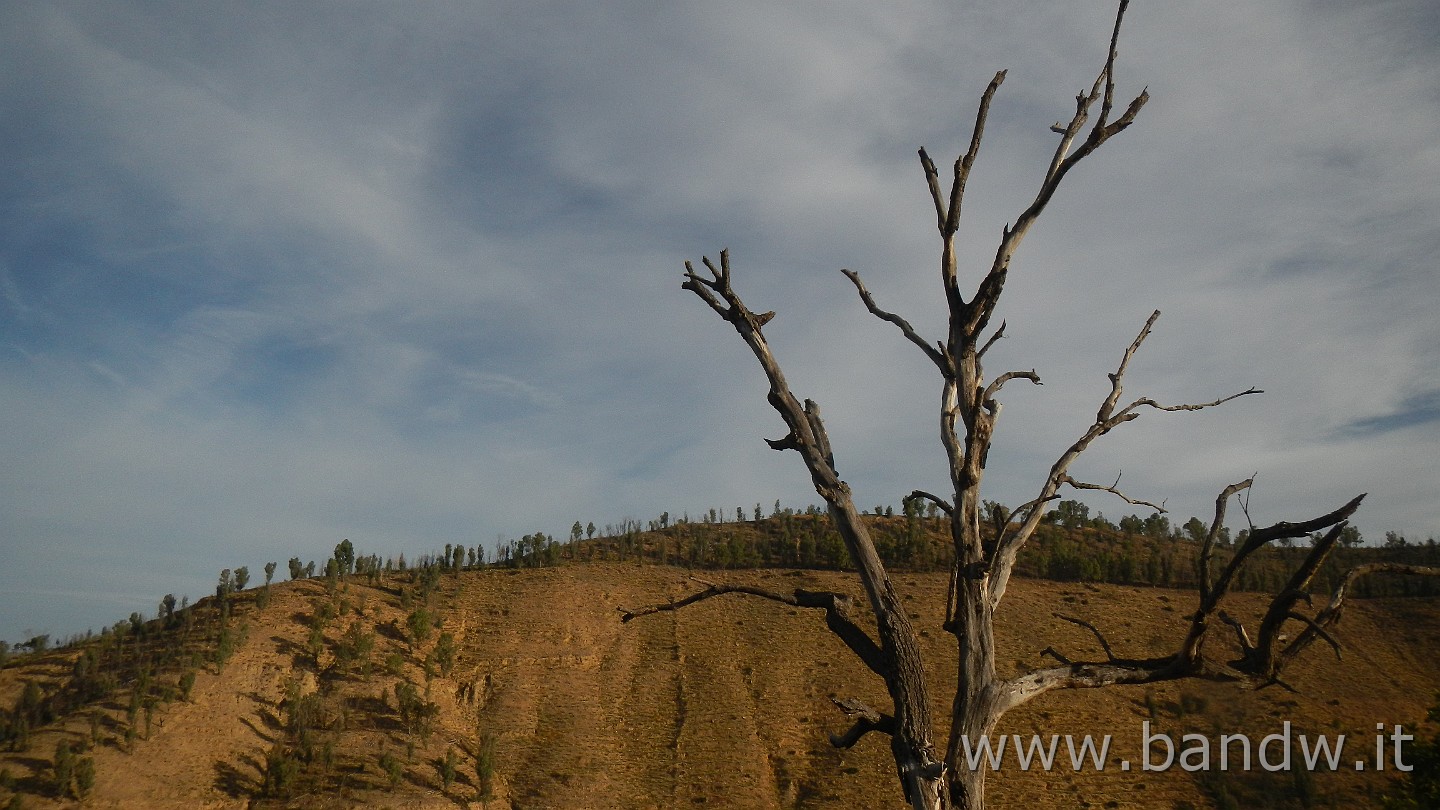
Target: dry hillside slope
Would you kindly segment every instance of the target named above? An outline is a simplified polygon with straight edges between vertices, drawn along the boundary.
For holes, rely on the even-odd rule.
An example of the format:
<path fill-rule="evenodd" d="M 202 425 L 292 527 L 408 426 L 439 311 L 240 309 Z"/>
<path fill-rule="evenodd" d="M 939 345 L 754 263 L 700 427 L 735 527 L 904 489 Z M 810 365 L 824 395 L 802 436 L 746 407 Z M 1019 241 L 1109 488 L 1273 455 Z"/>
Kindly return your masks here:
<path fill-rule="evenodd" d="M 0 753 L 0 766 L 27 808 L 70 806 L 54 795 L 52 755 L 60 739 L 89 750 L 97 777 L 85 807 L 296 807 L 683 808 L 901 807 L 886 742 L 874 734 L 849 751 L 832 749 L 825 737 L 849 725 L 828 698 L 854 696 L 885 706 L 883 688 L 825 630 L 819 613 L 733 595 L 621 624 L 618 611 L 666 601 L 700 588 L 685 569 L 594 563 L 526 571 L 486 570 L 443 575 L 428 604 L 442 623 L 417 643 L 406 619 L 421 603 L 406 580 L 350 581 L 328 596 L 323 579 L 277 584 L 263 611 L 244 592 L 231 620 L 248 628 L 233 657 L 201 670 L 189 699 L 157 706 L 150 727 L 125 740 L 125 700 L 113 697 L 98 713 L 86 709 L 30 733 L 28 751 Z M 1270 796 L 1270 806 L 1303 806 L 1285 796 L 1308 795 L 1312 806 L 1371 807 L 1393 773 L 1355 772 L 1354 759 L 1373 757 L 1375 725 L 1419 722 L 1440 684 L 1433 651 L 1440 647 L 1440 599 L 1357 600 L 1339 627 L 1346 660 L 1312 648 L 1294 694 L 1277 688 L 1256 693 L 1211 683 L 1054 693 L 1006 717 L 1006 734 L 1114 734 L 1109 769 L 1021 773 L 1008 750 L 1006 767 L 990 779 L 992 807 L 1197 808 L 1217 806 L 1215 797 Z M 1121 655 L 1148 655 L 1172 648 L 1195 596 L 1183 591 L 1023 580 L 1013 584 L 999 620 L 999 645 L 1014 666 L 1035 666 L 1047 645 L 1077 658 L 1101 655 L 1087 630 L 1051 618 L 1059 610 L 1097 623 Z M 1147 720 L 1178 739 L 1181 732 L 1270 734 L 1290 720 L 1294 734 L 1347 733 L 1353 740 L 1340 773 L 1230 773 L 1142 772 L 1139 767 L 1141 723 Z M 946 582 L 941 574 L 902 574 L 896 579 L 922 629 L 936 683 L 936 715 L 945 718 L 954 663 L 953 639 L 938 630 Z M 74 649 L 21 658 L 0 671 L 0 706 L 14 705 L 27 680 L 52 688 L 71 671 Z M 856 591 L 851 576 L 837 572 L 763 570 L 703 574 L 783 590 L 799 587 Z M 296 705 L 313 694 L 309 761 L 266 796 L 266 774 L 294 738 Z M 342 659 L 345 634 L 357 620 L 360 635 L 373 633 L 370 670 Z M 409 682 L 439 713 L 430 724 L 400 710 L 397 687 Z M 483 804 L 475 760 L 487 736 L 493 746 L 493 775 Z M 445 632 L 459 651 L 444 675 L 434 654 Z M 442 778 L 447 751 L 460 763 L 448 790 Z M 1234 612 L 1260 609 L 1260 597 L 1241 593 Z M 314 621 L 327 603 L 336 607 L 333 619 Z M 312 643 L 311 626 L 322 626 L 319 646 Z"/>

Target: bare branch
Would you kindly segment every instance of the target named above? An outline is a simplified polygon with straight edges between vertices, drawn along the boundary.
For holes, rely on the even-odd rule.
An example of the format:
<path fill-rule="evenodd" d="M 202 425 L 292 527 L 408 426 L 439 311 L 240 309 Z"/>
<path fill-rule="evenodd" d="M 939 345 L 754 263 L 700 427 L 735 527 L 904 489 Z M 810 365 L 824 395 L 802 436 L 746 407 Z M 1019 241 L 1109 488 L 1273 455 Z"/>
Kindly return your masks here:
<path fill-rule="evenodd" d="M 1315 575 L 1333 550 L 1347 523 L 1342 519 L 1332 525 L 1325 535 L 1315 544 L 1285 586 L 1275 595 L 1262 620 L 1255 652 L 1251 657 L 1255 669 L 1267 679 L 1279 674 L 1276 665 L 1276 645 L 1282 627 L 1287 620 L 1295 616 L 1294 607 L 1296 603 L 1303 600 L 1309 602 L 1309 587 Z"/>
<path fill-rule="evenodd" d="M 1157 504 L 1144 500 L 1132 498 L 1117 489 L 1120 478 L 1118 474 L 1114 483 L 1108 486 L 1092 484 L 1078 481 L 1067 474 L 1063 474 L 1060 479 L 1060 483 L 1067 484 L 1073 488 L 1108 492 L 1115 495 L 1130 504 L 1149 507 L 1161 513 L 1167 512 L 1163 504 Z"/>
<path fill-rule="evenodd" d="M 926 491 L 916 489 L 906 499 L 922 499 L 930 501 L 948 515 L 953 514 L 953 505 L 941 498 Z"/>
<path fill-rule="evenodd" d="M 1198 561 L 1198 573 L 1199 585 L 1202 602 L 1209 597 L 1211 585 L 1210 578 L 1210 563 L 1213 556 L 1213 549 L 1223 528 L 1228 500 L 1237 493 L 1248 489 L 1253 483 L 1253 476 L 1243 481 L 1229 485 L 1217 496 L 1213 520 L 1202 546 Z"/>
<path fill-rule="evenodd" d="M 1039 496 L 1016 511 L 1017 516 L 1024 510 L 1025 518 L 1017 530 L 1007 534 L 997 546 L 993 557 L 989 587 L 992 610 L 1002 598 L 1016 558 L 1020 549 L 1033 533 L 1043 514 L 1038 506 L 1057 497 L 1057 490 L 1065 483 L 1082 488 L 1109 491 L 1134 504 L 1141 504 L 1164 511 L 1163 506 L 1131 499 L 1114 489 L 1093 485 L 1078 485 L 1068 474 L 1069 467 L 1089 446 L 1093 441 L 1121 424 L 1139 418 L 1138 408 L 1145 406 L 1164 411 L 1187 411 L 1214 407 L 1239 397 L 1261 392 L 1253 388 L 1206 404 L 1165 406 L 1147 398 L 1137 400 L 1117 412 L 1116 406 L 1123 390 L 1123 378 L 1133 357 L 1152 329 L 1160 314 L 1159 310 L 1154 310 L 1125 352 L 1116 372 L 1109 374 L 1111 389 L 1097 412 L 1095 422 L 1056 461 L 1042 486 Z"/>
<path fill-rule="evenodd" d="M 1010 371 L 999 376 L 986 388 L 982 396 L 982 401 L 987 402 L 992 400 L 1006 382 L 1016 378 L 1027 379 L 1036 385 L 1043 385 L 1036 371 L 1032 370 L 1028 371 Z"/>
<path fill-rule="evenodd" d="M 1074 617 L 1058 613 L 1051 614 L 1062 620 L 1089 629 L 1104 650 L 1106 654 L 1108 662 L 1113 663 L 1117 660 L 1109 643 L 1095 625 L 1087 621 Z"/>
<path fill-rule="evenodd" d="M 1182 411 L 1195 411 L 1218 406 L 1243 396 L 1265 393 L 1262 389 L 1252 388 L 1206 403 L 1173 405 L 1169 406 L 1163 405 L 1149 398 L 1142 398 L 1135 401 L 1123 409 L 1121 413 L 1129 413 L 1140 407 L 1149 407 L 1157 410 L 1173 412 Z"/>
<path fill-rule="evenodd" d="M 1051 646 L 1047 646 L 1040 654 L 1041 657 L 1048 656 L 1052 657 L 1063 665 L 1069 665 L 1073 663 L 1069 658 L 1060 653 Z"/>
<path fill-rule="evenodd" d="M 1076 164 L 1098 148 L 1107 140 L 1130 125 L 1148 100 L 1148 91 L 1144 91 L 1132 101 L 1120 119 L 1111 124 L 1106 124 L 1113 97 L 1113 80 L 1114 64 L 1118 51 L 1118 35 L 1128 2 L 1122 2 L 1116 18 L 1106 63 L 1088 94 L 1083 92 L 1076 97 L 1076 112 L 1068 125 L 1056 124 L 1050 128 L 1061 133 L 1061 137 L 1046 173 L 1040 190 L 1032 204 L 1017 219 L 1013 228 L 1007 228 L 1001 249 L 997 254 L 996 267 L 1008 262 L 1010 255 L 1048 203 L 1065 175 Z M 1105 98 L 1099 118 L 1085 141 L 1072 154 L 1070 150 L 1075 138 L 1088 119 L 1089 109 L 1100 96 L 1102 79 L 1105 87 Z"/>
<path fill-rule="evenodd" d="M 938 169 L 922 145 L 918 151 L 937 215 L 937 227 L 943 232 L 946 226 L 948 215 L 939 183 Z"/>
<path fill-rule="evenodd" d="M 1440 576 L 1440 568 L 1397 563 L 1380 562 L 1361 565 L 1351 569 L 1344 574 L 1326 606 L 1311 620 L 1296 616 L 1307 624 L 1306 629 L 1299 634 L 1281 651 L 1274 658 L 1273 670 L 1278 675 L 1286 666 L 1318 637 L 1326 641 L 1339 653 L 1338 643 L 1326 631 L 1340 620 L 1349 590 L 1358 579 L 1374 574 L 1383 573 L 1418 576 Z"/>
<path fill-rule="evenodd" d="M 1119 33 L 1124 14 L 1128 6 L 1128 0 L 1121 0 L 1112 34 L 1108 56 L 1102 75 L 1105 81 L 1105 88 L 1101 111 L 1096 123 L 1096 129 L 1103 129 L 1113 106 L 1114 84 L 1114 65 L 1117 54 Z"/>
<path fill-rule="evenodd" d="M 1288 538 L 1297 538 L 1347 519 L 1358 509 L 1366 494 L 1362 493 L 1335 511 L 1311 520 L 1298 523 L 1280 522 L 1267 527 L 1251 530 L 1241 550 L 1252 550 L 1274 540 Z"/>
<path fill-rule="evenodd" d="M 966 154 L 956 161 L 949 206 L 948 215 L 942 228 L 942 234 L 949 236 L 957 232 L 964 192 L 970 171 L 977 156 L 990 106 L 995 94 L 1007 75 L 1006 71 L 1002 70 L 996 73 L 987 87 L 978 106 L 976 119 L 969 148 Z"/>
<path fill-rule="evenodd" d="M 855 286 L 868 311 L 877 317 L 897 326 L 905 337 L 921 349 L 937 366 L 942 374 L 953 375 L 953 364 L 937 348 L 919 336 L 911 324 L 902 317 L 878 308 L 872 296 L 856 272 L 846 269 L 840 270 Z"/>
<path fill-rule="evenodd" d="M 1241 622 L 1233 618 L 1226 611 L 1220 610 L 1217 617 L 1227 624 L 1231 625 L 1236 632 L 1237 636 L 1237 640 L 1243 652 L 1248 655 L 1254 651 L 1255 647 L 1250 637 L 1248 632 Z"/>
<path fill-rule="evenodd" d="M 728 594 L 743 594 L 756 596 L 796 607 L 824 609 L 826 615 L 826 624 L 871 670 L 884 677 L 885 673 L 881 649 L 850 617 L 851 599 L 847 595 L 831 592 L 796 589 L 790 595 L 753 586 L 718 584 L 698 580 L 709 587 L 678 600 L 634 610 L 619 608 L 622 622 L 627 623 L 636 618 L 660 612 L 675 611 L 704 600 Z"/>
<path fill-rule="evenodd" d="M 1286 662 L 1328 626 L 1323 614 L 1316 617 L 1316 627 L 1310 627 L 1281 651 L 1275 651 L 1282 625 L 1293 617 L 1295 603 L 1308 599 L 1308 589 L 1312 579 L 1332 550 L 1346 524 L 1365 496 L 1361 494 L 1338 509 L 1317 518 L 1297 523 L 1282 522 L 1252 531 L 1212 584 L 1200 583 L 1200 604 L 1191 618 L 1190 628 L 1175 657 L 1185 668 L 1196 669 L 1205 665 L 1201 651 L 1210 620 L 1227 594 L 1238 570 L 1254 552 L 1272 540 L 1303 536 L 1317 529 L 1328 528 L 1326 535 L 1317 542 L 1283 588 L 1272 600 L 1263 618 L 1257 639 L 1253 643 L 1241 624 L 1220 611 L 1219 618 L 1236 629 L 1242 648 L 1242 657 L 1232 663 L 1232 668 L 1245 673 L 1245 678 L 1264 683 L 1275 683 Z M 1248 489 L 1251 480 L 1228 486 L 1217 500 L 1217 524 L 1223 519 L 1224 505 L 1230 496 Z M 1201 559 L 1206 560 L 1206 548 L 1202 546 Z"/>
<path fill-rule="evenodd" d="M 727 252 L 722 252 L 720 269 L 706 260 L 712 279 L 705 279 L 688 266 L 684 288 L 692 290 L 734 327 L 759 362 L 771 387 L 767 399 L 789 428 L 785 438 L 770 442 L 771 446 L 797 450 L 806 464 L 815 491 L 825 500 L 832 522 L 850 555 L 873 612 L 880 641 L 878 645 L 846 617 L 838 600 L 832 600 L 826 612 L 827 625 L 875 672 L 883 678 L 894 702 L 896 732 L 893 747 L 906 793 L 937 795 L 939 775 L 932 738 L 931 708 L 918 637 L 850 494 L 849 485 L 839 477 L 818 406 L 808 399 L 803 406 L 791 389 L 761 330 L 764 322 L 747 309 L 731 286 Z"/>
<path fill-rule="evenodd" d="M 832 698 L 832 702 L 848 716 L 856 718 L 854 725 L 842 735 L 830 735 L 829 740 L 834 747 L 844 749 L 852 748 L 865 734 L 876 731 L 891 735 L 895 734 L 895 720 L 893 716 L 879 712 L 855 698 Z"/>
<path fill-rule="evenodd" d="M 1331 646 L 1336 656 L 1337 660 L 1343 660 L 1341 651 L 1341 647 L 1338 641 L 1326 631 L 1326 629 L 1313 619 L 1297 612 L 1292 611 L 1288 614 L 1288 618 L 1299 621 L 1305 624 Z"/>
<path fill-rule="evenodd" d="M 1168 657 L 1130 661 L 1120 660 L 1113 662 L 1072 662 L 1050 648 L 1044 652 L 1062 662 L 1063 666 L 1026 672 L 1007 681 L 1001 687 L 1001 710 L 1007 711 L 1047 692 L 1058 689 L 1098 688 L 1121 684 L 1136 684 L 1172 680 L 1182 677 L 1200 677 L 1215 680 L 1241 680 L 1244 676 L 1217 666 L 1201 672 L 1185 672 L 1176 667 L 1174 659 Z"/>
<path fill-rule="evenodd" d="M 1156 320 L 1160 317 L 1160 312 L 1157 308 L 1149 317 L 1139 333 L 1126 350 L 1116 372 L 1109 375 L 1112 387 L 1111 392 L 1104 401 L 1096 416 L 1096 424 L 1110 421 L 1115 406 L 1123 390 L 1122 380 L 1129 363 L 1145 339 L 1150 333 Z"/>
<path fill-rule="evenodd" d="M 977 359 L 983 358 L 991 346 L 1003 337 L 1008 322 L 1002 320 L 1002 322 L 998 328 L 976 353 Z"/>

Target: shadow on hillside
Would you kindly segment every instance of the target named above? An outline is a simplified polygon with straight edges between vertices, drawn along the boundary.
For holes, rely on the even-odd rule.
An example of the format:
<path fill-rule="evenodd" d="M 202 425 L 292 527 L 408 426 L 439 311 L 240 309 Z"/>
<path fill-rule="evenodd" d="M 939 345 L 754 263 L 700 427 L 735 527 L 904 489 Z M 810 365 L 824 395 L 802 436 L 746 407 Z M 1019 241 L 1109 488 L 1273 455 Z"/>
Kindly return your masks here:
<path fill-rule="evenodd" d="M 273 736 L 264 732 L 252 721 L 248 718 L 242 717 L 241 722 L 253 732 L 261 740 L 267 743 L 273 744 L 279 739 L 278 735 Z M 271 725 L 270 719 L 273 715 L 266 716 L 268 712 L 262 713 L 262 720 L 267 726 Z"/>
<path fill-rule="evenodd" d="M 304 652 L 304 648 L 296 642 L 279 635 L 273 635 L 270 640 L 275 644 L 275 649 L 277 653 L 297 656 Z"/>
<path fill-rule="evenodd" d="M 346 702 L 356 717 L 364 718 L 369 727 L 377 731 L 394 732 L 402 732 L 406 730 L 404 726 L 394 715 L 390 707 L 384 700 L 371 696 L 346 698 Z"/>
<path fill-rule="evenodd" d="M 214 765 L 215 776 L 215 788 L 232 798 L 239 799 L 251 796 L 259 789 L 260 785 L 255 779 L 245 774 L 233 764 L 224 760 L 217 760 Z M 246 765 L 260 771 L 259 767 L 246 755 L 242 759 Z"/>
<path fill-rule="evenodd" d="M 16 757 L 9 760 L 9 764 L 21 765 L 29 770 L 29 775 L 22 777 L 13 777 L 13 785 L 10 791 L 17 795 L 24 793 L 40 795 L 49 795 L 54 789 L 53 781 L 50 777 L 52 770 L 52 762 L 41 758 L 21 757 Z"/>
<path fill-rule="evenodd" d="M 380 635 L 386 638 L 403 644 L 408 642 L 407 636 L 400 628 L 396 620 L 392 619 L 385 623 L 375 624 L 375 631 Z"/>
<path fill-rule="evenodd" d="M 297 670 L 306 669 L 312 664 L 314 660 L 309 651 L 294 641 L 275 635 L 270 640 L 274 643 L 277 654 L 282 655 L 289 655 L 291 659 L 291 670 Z"/>
<path fill-rule="evenodd" d="M 252 691 L 246 695 L 260 707 L 257 712 L 262 721 L 269 730 L 276 731 L 284 731 L 284 725 L 280 719 L 268 706 L 268 699 L 256 692 Z"/>

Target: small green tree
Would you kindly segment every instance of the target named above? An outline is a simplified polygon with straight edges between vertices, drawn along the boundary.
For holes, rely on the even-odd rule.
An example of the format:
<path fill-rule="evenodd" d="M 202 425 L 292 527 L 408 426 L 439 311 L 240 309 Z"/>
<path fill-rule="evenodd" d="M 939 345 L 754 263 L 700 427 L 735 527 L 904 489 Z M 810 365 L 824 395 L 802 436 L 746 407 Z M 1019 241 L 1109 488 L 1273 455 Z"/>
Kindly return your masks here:
<path fill-rule="evenodd" d="M 339 573 L 343 576 L 352 573 L 354 569 L 355 557 L 355 552 L 353 544 L 348 539 L 344 539 L 334 548 L 334 558 L 339 565 Z"/>
<path fill-rule="evenodd" d="M 262 788 L 263 795 L 273 798 L 289 798 L 300 774 L 301 763 L 293 750 L 282 741 L 276 741 L 266 754 L 265 761 L 264 782 Z"/>
<path fill-rule="evenodd" d="M 247 566 L 241 566 L 236 569 L 234 573 L 234 579 L 235 591 L 243 591 L 249 581 L 249 572 Z"/>
<path fill-rule="evenodd" d="M 336 558 L 332 558 L 326 561 L 325 574 L 325 586 L 327 594 L 334 596 L 337 591 L 341 575 L 344 573 L 340 562 Z"/>
<path fill-rule="evenodd" d="M 404 762 L 387 750 L 380 754 L 378 763 L 381 770 L 386 776 L 388 781 L 390 790 L 394 790 L 399 784 L 404 774 Z"/>
<path fill-rule="evenodd" d="M 1340 531 L 1339 541 L 1341 545 L 1350 548 L 1360 545 L 1363 541 L 1360 530 L 1352 525 L 1347 525 Z"/>
<path fill-rule="evenodd" d="M 443 787 L 443 792 L 447 793 L 457 777 L 460 760 L 459 756 L 453 747 L 448 747 L 444 757 L 438 765 Z"/>
<path fill-rule="evenodd" d="M 72 791 L 72 786 L 75 770 L 75 757 L 68 741 L 63 740 L 57 743 L 53 761 L 54 785 L 55 795 L 62 798 L 69 796 Z"/>
<path fill-rule="evenodd" d="M 1197 517 L 1192 516 L 1182 527 L 1184 533 L 1187 538 L 1197 543 L 1203 542 L 1209 531 L 1209 527 Z"/>
<path fill-rule="evenodd" d="M 298 557 L 291 557 L 288 563 L 289 576 L 291 580 L 297 580 L 305 577 L 305 568 L 301 561 Z"/>
<path fill-rule="evenodd" d="M 475 769 L 477 778 L 479 797 L 482 801 L 487 800 L 494 795 L 494 777 L 496 765 L 496 747 L 494 735 L 487 731 L 482 731 L 478 743 L 475 759 Z"/>
<path fill-rule="evenodd" d="M 417 608 L 408 615 L 406 622 L 406 626 L 410 634 L 412 650 L 428 640 L 434 624 L 433 616 L 423 606 Z"/>
<path fill-rule="evenodd" d="M 96 774 L 94 761 L 92 757 L 84 757 L 77 760 L 75 766 L 75 786 L 78 798 L 82 800 L 88 798 L 95 784 Z"/>
<path fill-rule="evenodd" d="M 1054 511 L 1045 517 L 1049 518 L 1053 515 L 1052 522 L 1069 529 L 1075 529 L 1084 526 L 1089 518 L 1089 507 L 1082 502 L 1073 500 L 1061 500 Z"/>
<path fill-rule="evenodd" d="M 187 669 L 180 677 L 178 682 L 181 698 L 184 702 L 189 702 L 191 697 L 196 680 L 196 672 L 192 669 Z"/>
<path fill-rule="evenodd" d="M 402 722 L 410 733 L 417 734 L 423 739 L 427 738 L 434 718 L 438 716 L 439 708 L 436 703 L 425 700 L 415 685 L 407 681 L 402 681 L 394 687 L 398 713 Z"/>
<path fill-rule="evenodd" d="M 358 669 L 362 676 L 368 676 L 371 670 L 373 653 L 376 639 L 374 633 L 366 632 L 361 620 L 355 619 L 335 646 L 336 661 L 343 667 L 349 669 Z"/>
<path fill-rule="evenodd" d="M 453 634 L 447 631 L 440 634 L 434 652 L 435 661 L 442 676 L 449 677 L 455 666 L 458 649 Z"/>
<path fill-rule="evenodd" d="M 264 567 L 265 577 L 264 585 L 268 587 L 272 581 L 277 567 L 277 563 L 273 561 L 266 563 Z"/>

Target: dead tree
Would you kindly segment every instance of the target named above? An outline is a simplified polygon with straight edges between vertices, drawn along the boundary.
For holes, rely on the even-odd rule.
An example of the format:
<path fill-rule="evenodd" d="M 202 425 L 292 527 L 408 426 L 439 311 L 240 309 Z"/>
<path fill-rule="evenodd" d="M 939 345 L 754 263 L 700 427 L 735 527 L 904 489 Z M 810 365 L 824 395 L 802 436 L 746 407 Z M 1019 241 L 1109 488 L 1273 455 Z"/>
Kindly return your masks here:
<path fill-rule="evenodd" d="M 830 738 L 834 746 L 849 747 L 871 732 L 887 734 L 906 801 L 917 810 L 984 807 L 984 770 L 966 767 L 963 745 L 990 734 L 1004 713 L 1051 690 L 1156 682 L 1187 678 L 1283 685 L 1284 670 L 1316 639 L 1339 649 L 1329 629 L 1339 618 L 1352 580 L 1377 571 L 1436 575 L 1440 570 L 1398 566 L 1363 566 L 1346 574 L 1327 606 L 1310 616 L 1297 608 L 1364 495 L 1316 519 L 1253 528 L 1220 570 L 1212 571 L 1215 547 L 1230 499 L 1250 487 L 1250 479 L 1226 487 L 1216 499 L 1214 519 L 1199 551 L 1199 603 L 1175 652 L 1160 657 L 1127 659 L 1114 654 L 1100 629 L 1080 619 L 1058 616 L 1090 629 L 1106 652 L 1106 660 L 1078 661 L 1047 649 L 1057 665 L 1003 678 L 997 675 L 994 621 L 1018 555 L 1062 487 L 1108 491 L 1130 503 L 1156 506 L 1124 495 L 1117 486 L 1081 482 L 1068 474 L 1072 464 L 1094 441 L 1146 411 L 1194 411 L 1262 392 L 1254 388 L 1204 403 L 1167 405 L 1145 397 L 1122 403 L 1125 371 L 1161 313 L 1152 314 L 1122 356 L 1092 424 L 1056 459 L 1035 498 L 1018 508 L 990 541 L 982 540 L 980 486 L 1001 406 L 997 398 L 1004 385 L 1017 379 L 1041 384 L 1037 371 L 1007 371 L 987 380 L 982 362 L 988 349 L 1004 334 L 1005 324 L 987 333 L 1016 251 L 1065 178 L 1078 163 L 1132 124 L 1149 97 L 1143 91 L 1114 116 L 1116 44 L 1127 3 L 1121 1 L 1104 66 L 1089 89 L 1078 94 L 1072 119 L 1052 127 L 1060 138 L 1035 198 L 1002 233 L 993 261 L 968 299 L 961 292 L 954 246 L 966 184 L 979 149 L 991 103 L 1006 74 L 999 71 L 982 94 L 968 151 L 955 162 L 948 196 L 943 192 L 939 170 L 922 147 L 919 155 L 935 210 L 941 242 L 940 274 L 948 310 L 948 329 L 943 341 L 926 340 L 905 318 L 880 308 L 856 272 L 843 269 L 868 311 L 893 325 L 935 365 L 941 377 L 940 438 L 949 462 L 951 500 L 918 490 L 907 497 L 932 501 L 948 518 L 954 554 L 943 629 L 955 636 L 959 654 L 958 686 L 944 748 L 931 736 L 934 726 L 917 636 L 837 469 L 817 403 L 794 396 L 762 330 L 775 313 L 755 314 L 732 288 L 729 252 L 721 251 L 719 265 L 704 257 L 704 272 L 687 262 L 683 285 L 732 325 L 757 358 L 769 383 L 768 400 L 789 428 L 783 438 L 766 441 L 775 449 L 797 451 L 854 563 L 875 620 L 874 637 L 851 616 L 851 600 L 845 594 L 797 590 L 789 594 L 745 586 L 714 584 L 679 601 L 624 613 L 625 620 L 735 592 L 824 611 L 826 625 L 886 686 L 893 706 L 886 713 L 849 698 L 835 702 L 856 721 L 848 731 Z M 1325 531 L 1281 592 L 1274 595 L 1255 635 L 1221 609 L 1239 570 L 1266 543 Z M 1206 636 L 1219 623 L 1232 627 L 1242 652 L 1234 660 L 1218 660 L 1205 652 Z M 1291 636 L 1280 632 L 1291 621 L 1302 627 Z"/>

